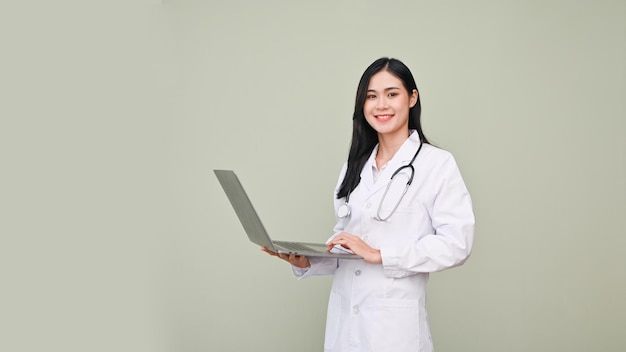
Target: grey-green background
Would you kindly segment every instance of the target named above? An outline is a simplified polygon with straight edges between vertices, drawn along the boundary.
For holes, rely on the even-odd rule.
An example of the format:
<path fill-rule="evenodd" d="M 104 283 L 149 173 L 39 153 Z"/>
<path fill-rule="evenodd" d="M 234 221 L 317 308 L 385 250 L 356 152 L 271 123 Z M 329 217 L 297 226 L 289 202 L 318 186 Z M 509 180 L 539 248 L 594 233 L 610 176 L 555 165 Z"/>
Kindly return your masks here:
<path fill-rule="evenodd" d="M 235 168 L 269 229 L 276 238 L 324 241 L 333 228 L 332 190 L 349 144 L 354 96 L 358 79 L 367 65 L 381 56 L 399 57 L 412 69 L 421 91 L 424 129 L 431 140 L 455 155 L 474 200 L 477 222 L 474 254 L 463 267 L 431 276 L 428 305 L 436 351 L 623 351 L 626 341 L 626 286 L 624 257 L 626 232 L 626 2 L 620 0 L 394 1 L 65 1 L 4 3 L 0 12 L 0 160 L 0 351 L 257 351 L 322 350 L 326 303 L 331 277 L 294 281 L 287 265 L 267 256 L 250 244 L 213 175 L 213 168 Z"/>

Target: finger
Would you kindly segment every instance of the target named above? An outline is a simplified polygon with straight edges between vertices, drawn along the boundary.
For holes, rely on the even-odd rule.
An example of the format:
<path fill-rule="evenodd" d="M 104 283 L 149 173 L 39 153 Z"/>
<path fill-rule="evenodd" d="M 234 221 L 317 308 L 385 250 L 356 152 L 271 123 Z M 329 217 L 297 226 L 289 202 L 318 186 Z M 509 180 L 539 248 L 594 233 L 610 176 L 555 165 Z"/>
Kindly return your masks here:
<path fill-rule="evenodd" d="M 292 259 L 293 255 L 291 254 L 280 253 L 278 254 L 280 258 L 290 263 L 292 263 Z"/>
<path fill-rule="evenodd" d="M 342 239 L 334 240 L 330 243 L 332 246 L 339 245 L 345 247 L 347 247 L 349 242 L 351 242 L 347 239 L 346 239 L 340 238 Z"/>
<path fill-rule="evenodd" d="M 261 251 L 268 253 L 270 255 L 274 255 L 274 252 L 271 251 L 265 247 L 261 247 Z"/>
<path fill-rule="evenodd" d="M 291 255 L 290 256 L 290 263 L 295 264 L 293 265 L 299 264 L 302 260 L 302 256 L 293 254 Z"/>
<path fill-rule="evenodd" d="M 270 250 L 266 248 L 263 251 L 267 253 L 269 255 L 278 257 L 278 253 Z"/>

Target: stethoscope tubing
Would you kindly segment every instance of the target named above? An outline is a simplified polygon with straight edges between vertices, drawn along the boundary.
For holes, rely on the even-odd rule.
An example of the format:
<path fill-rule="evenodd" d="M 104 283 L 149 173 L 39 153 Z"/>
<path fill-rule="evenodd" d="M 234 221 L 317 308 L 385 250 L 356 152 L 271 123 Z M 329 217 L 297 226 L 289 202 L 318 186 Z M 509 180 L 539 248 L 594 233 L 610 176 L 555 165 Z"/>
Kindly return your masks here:
<path fill-rule="evenodd" d="M 412 183 L 415 173 L 415 169 L 413 164 L 419 153 L 423 145 L 421 141 L 419 147 L 411 160 L 408 164 L 402 166 L 395 170 L 391 177 L 383 195 L 376 214 L 373 218 L 378 221 L 382 221 L 383 222 L 389 220 L 396 210 L 407 192 L 409 187 Z M 387 217 L 381 217 L 380 214 L 382 206 L 395 176 L 406 168 L 410 169 L 410 175 L 402 193 L 391 212 Z M 349 204 L 350 193 L 348 192 L 345 203 L 340 206 L 337 212 L 337 216 L 340 218 L 346 218 L 350 216 L 351 210 Z"/>

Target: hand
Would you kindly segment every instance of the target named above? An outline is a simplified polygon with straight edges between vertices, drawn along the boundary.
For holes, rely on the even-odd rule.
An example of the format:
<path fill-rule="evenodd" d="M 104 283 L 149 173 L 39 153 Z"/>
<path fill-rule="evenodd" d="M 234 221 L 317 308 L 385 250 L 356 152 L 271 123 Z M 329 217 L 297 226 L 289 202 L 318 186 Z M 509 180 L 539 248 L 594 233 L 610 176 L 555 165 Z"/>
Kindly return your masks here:
<path fill-rule="evenodd" d="M 350 250 L 356 254 L 364 258 L 365 262 L 376 264 L 382 264 L 382 258 L 379 250 L 373 248 L 363 241 L 360 237 L 343 232 L 333 238 L 328 244 L 328 250 L 331 250 L 335 245 L 339 245 Z"/>
<path fill-rule="evenodd" d="M 310 262 L 306 256 L 300 256 L 293 254 L 287 254 L 275 252 L 270 250 L 265 247 L 262 247 L 261 250 L 269 254 L 269 255 L 277 257 L 284 260 L 297 267 L 302 268 L 306 268 L 310 266 Z"/>

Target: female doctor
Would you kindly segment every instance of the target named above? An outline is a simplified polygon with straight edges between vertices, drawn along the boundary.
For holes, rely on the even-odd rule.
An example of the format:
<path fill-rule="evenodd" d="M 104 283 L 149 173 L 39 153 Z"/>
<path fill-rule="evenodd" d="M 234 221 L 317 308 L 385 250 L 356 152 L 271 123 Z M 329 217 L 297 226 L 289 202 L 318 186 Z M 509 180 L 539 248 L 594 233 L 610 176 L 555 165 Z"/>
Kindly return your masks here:
<path fill-rule="evenodd" d="M 325 351 L 360 351 L 427 352 L 433 349 L 426 308 L 426 286 L 430 273 L 462 265 L 471 253 L 474 231 L 474 218 L 470 196 L 452 154 L 430 145 L 422 130 L 420 120 L 421 108 L 418 90 L 410 70 L 401 61 L 390 58 L 381 58 L 372 63 L 362 75 L 357 91 L 353 122 L 353 135 L 347 163 L 342 168 L 335 192 L 336 198 L 334 202 L 337 218 L 334 234 L 327 242 L 329 250 L 348 249 L 364 259 L 311 258 L 276 253 L 263 248 L 268 253 L 290 262 L 297 278 L 334 274 L 334 278 L 329 299 L 324 347 Z"/>

